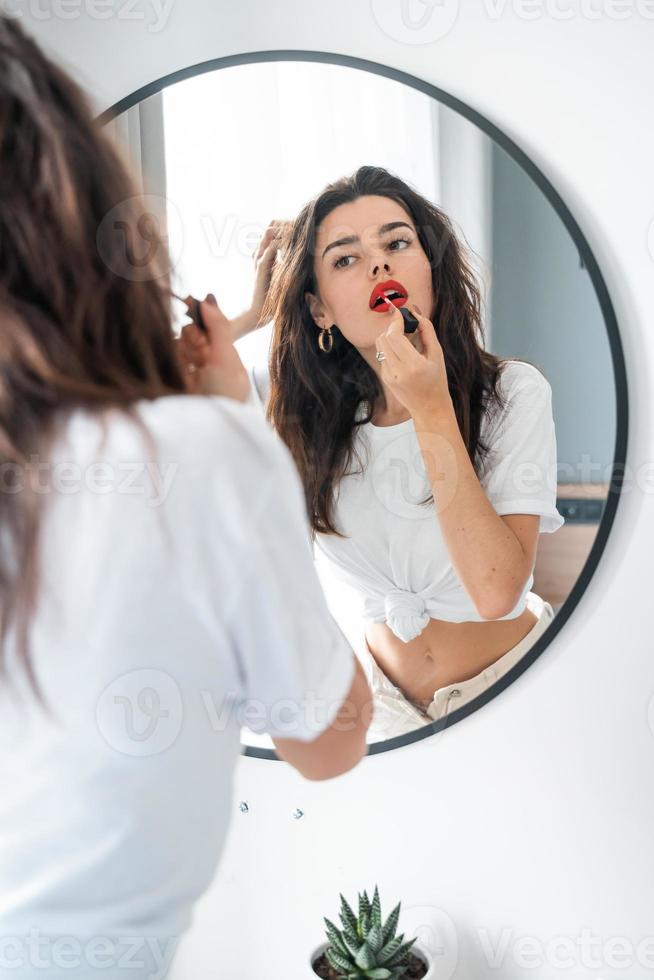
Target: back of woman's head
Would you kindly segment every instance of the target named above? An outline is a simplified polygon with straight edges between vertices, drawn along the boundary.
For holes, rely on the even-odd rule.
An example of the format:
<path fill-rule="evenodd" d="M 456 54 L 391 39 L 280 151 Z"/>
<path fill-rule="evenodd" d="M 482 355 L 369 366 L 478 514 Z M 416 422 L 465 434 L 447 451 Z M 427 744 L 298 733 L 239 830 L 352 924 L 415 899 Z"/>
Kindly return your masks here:
<path fill-rule="evenodd" d="M 94 119 L 86 99 L 71 78 L 50 62 L 14 21 L 0 17 L 0 315 L 3 321 L 0 367 L 2 374 L 2 406 L 9 397 L 26 414 L 79 402 L 123 403 L 154 394 L 165 386 L 179 391 L 183 386 L 174 354 L 168 297 L 161 284 L 162 270 L 155 260 L 135 275 L 129 243 L 140 205 L 129 173 Z M 162 243 L 155 258 L 166 263 Z M 102 224 L 105 229 L 99 250 L 98 237 Z M 4 410 L 0 425 L 6 429 Z"/>
<path fill-rule="evenodd" d="M 474 465 L 487 451 L 480 439 L 481 417 L 489 394 L 496 405 L 502 404 L 496 383 L 501 367 L 499 359 L 483 349 L 481 296 L 470 262 L 447 214 L 398 177 L 381 167 L 363 166 L 353 173 L 330 184 L 304 207 L 287 229 L 280 259 L 275 268 L 263 318 L 275 320 L 270 363 L 271 386 L 268 417 L 291 450 L 304 483 L 307 507 L 314 532 L 339 534 L 334 521 L 332 491 L 350 466 L 354 447 L 355 415 L 362 401 L 368 408 L 358 422 L 370 422 L 374 405 L 382 390 L 376 373 L 336 325 L 332 326 L 334 347 L 325 355 L 317 344 L 318 330 L 304 296 L 317 291 L 314 262 L 320 225 L 332 211 L 365 195 L 387 197 L 400 204 L 413 221 L 423 251 L 429 262 L 434 303 L 428 314 L 443 350 L 449 389 L 460 429 Z"/>
<path fill-rule="evenodd" d="M 0 640 L 4 641 L 9 626 L 15 620 L 24 646 L 28 611 L 36 593 L 36 549 L 40 504 L 25 479 L 36 454 L 45 452 L 57 417 L 78 405 L 97 412 L 113 404 L 133 416 L 133 402 L 185 390 L 172 339 L 165 247 L 152 227 L 150 233 L 157 246 L 155 256 L 134 274 L 134 256 L 130 252 L 130 234 L 142 217 L 136 190 L 122 160 L 96 122 L 85 96 L 74 82 L 45 56 L 14 20 L 0 16 L 0 466 L 3 470 L 0 492 L 0 526 L 11 546 L 11 562 L 5 549 L 0 558 Z"/>

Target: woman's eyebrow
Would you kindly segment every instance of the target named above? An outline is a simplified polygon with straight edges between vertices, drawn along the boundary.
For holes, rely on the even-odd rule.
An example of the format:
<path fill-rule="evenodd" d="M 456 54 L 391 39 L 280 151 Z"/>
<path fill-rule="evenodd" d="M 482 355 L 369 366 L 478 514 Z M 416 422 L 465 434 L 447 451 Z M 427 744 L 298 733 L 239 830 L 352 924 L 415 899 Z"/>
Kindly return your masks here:
<path fill-rule="evenodd" d="M 322 260 L 329 250 L 339 246 L 352 244 L 359 241 L 358 236 L 353 235 L 334 241 L 328 245 L 322 253 Z M 411 225 L 404 221 L 394 221 L 380 226 L 378 233 L 378 237 L 389 231 L 399 227 L 406 227 L 413 231 L 414 230 Z"/>

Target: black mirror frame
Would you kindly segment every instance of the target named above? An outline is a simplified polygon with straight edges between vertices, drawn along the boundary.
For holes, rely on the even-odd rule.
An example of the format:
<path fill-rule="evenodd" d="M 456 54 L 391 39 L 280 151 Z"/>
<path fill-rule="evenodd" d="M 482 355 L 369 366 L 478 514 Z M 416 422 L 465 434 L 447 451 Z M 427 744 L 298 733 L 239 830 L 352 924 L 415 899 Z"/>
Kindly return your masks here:
<path fill-rule="evenodd" d="M 605 321 L 614 370 L 616 398 L 616 434 L 613 469 L 606 502 L 591 550 L 570 594 L 552 622 L 524 657 L 489 689 L 445 718 L 399 736 L 369 745 L 367 755 L 373 755 L 418 742 L 460 721 L 496 697 L 534 663 L 565 624 L 581 599 L 602 555 L 616 514 L 626 464 L 629 412 L 626 371 L 622 345 L 614 309 L 601 271 L 586 239 L 570 211 L 545 175 L 514 142 L 484 116 L 447 92 L 417 77 L 379 63 L 334 53 L 294 50 L 277 50 L 245 53 L 209 60 L 172 73 L 146 85 L 113 105 L 97 117 L 97 122 L 104 125 L 134 105 L 172 85 L 200 74 L 240 65 L 276 61 L 298 61 L 338 65 L 370 72 L 410 86 L 454 110 L 476 125 L 499 145 L 531 178 L 553 207 L 569 233 L 590 276 Z M 254 758 L 282 761 L 273 750 L 245 745 L 242 754 Z"/>

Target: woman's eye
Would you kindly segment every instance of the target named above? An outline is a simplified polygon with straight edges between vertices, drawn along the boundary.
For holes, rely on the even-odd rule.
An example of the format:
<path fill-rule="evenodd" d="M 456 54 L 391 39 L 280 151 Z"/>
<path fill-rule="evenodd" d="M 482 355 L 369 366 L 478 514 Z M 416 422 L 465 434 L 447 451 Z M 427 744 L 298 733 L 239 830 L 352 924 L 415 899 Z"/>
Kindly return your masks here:
<path fill-rule="evenodd" d="M 346 265 L 342 265 L 345 259 L 354 258 L 350 255 L 346 255 L 341 257 L 334 262 L 334 268 L 340 268 L 349 267 Z"/>
<path fill-rule="evenodd" d="M 395 239 L 390 242 L 388 247 L 391 248 L 390 247 L 399 243 L 402 243 L 408 246 L 411 243 L 409 239 L 403 238 L 399 238 Z M 397 250 L 399 249 L 394 249 Z"/>

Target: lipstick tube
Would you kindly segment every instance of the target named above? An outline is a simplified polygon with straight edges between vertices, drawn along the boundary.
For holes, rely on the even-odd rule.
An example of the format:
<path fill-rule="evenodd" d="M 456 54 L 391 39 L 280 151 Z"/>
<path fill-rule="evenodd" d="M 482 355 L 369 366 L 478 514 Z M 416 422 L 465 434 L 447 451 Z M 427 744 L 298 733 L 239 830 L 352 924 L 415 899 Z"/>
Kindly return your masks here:
<path fill-rule="evenodd" d="M 404 333 L 409 334 L 415 332 L 419 324 L 419 322 L 415 316 L 405 307 L 398 307 L 404 321 Z"/>

